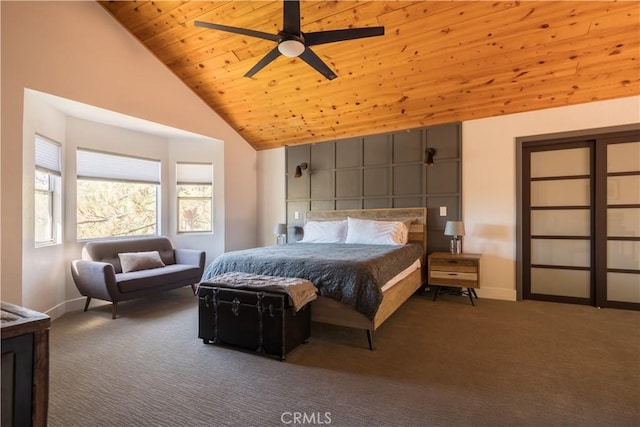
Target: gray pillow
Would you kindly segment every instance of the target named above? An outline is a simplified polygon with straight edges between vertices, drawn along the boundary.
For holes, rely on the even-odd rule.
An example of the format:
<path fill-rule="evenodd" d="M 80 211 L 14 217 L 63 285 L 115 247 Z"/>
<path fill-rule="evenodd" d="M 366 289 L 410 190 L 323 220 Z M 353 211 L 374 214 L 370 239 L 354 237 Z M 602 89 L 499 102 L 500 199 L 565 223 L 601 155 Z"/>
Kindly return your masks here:
<path fill-rule="evenodd" d="M 120 253 L 118 254 L 121 264 L 123 273 L 156 268 L 163 267 L 165 266 L 158 251 L 149 251 L 145 252 L 138 252 Z"/>

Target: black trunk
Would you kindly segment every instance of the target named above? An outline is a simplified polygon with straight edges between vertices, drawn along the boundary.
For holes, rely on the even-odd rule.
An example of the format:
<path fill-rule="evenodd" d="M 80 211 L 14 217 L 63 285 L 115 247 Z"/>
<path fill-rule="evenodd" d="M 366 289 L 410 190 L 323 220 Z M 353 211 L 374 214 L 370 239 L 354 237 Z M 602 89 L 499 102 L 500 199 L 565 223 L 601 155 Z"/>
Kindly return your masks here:
<path fill-rule="evenodd" d="M 279 356 L 281 360 L 285 360 L 285 355 L 299 344 L 307 341 L 310 335 L 310 305 L 308 304 L 297 312 L 289 303 L 287 294 L 281 293 L 225 288 L 201 284 L 198 291 L 199 303 L 199 337 L 206 343 L 222 343 Z"/>

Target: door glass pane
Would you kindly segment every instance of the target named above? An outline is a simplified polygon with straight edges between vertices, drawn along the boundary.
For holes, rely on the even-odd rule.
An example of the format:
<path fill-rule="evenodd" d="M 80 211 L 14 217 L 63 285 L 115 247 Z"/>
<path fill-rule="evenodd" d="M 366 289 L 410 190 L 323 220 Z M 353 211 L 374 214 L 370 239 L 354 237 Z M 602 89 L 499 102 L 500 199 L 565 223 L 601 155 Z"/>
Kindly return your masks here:
<path fill-rule="evenodd" d="M 640 208 L 621 208 L 617 209 L 607 209 L 607 233 L 609 237 L 640 237 Z"/>
<path fill-rule="evenodd" d="M 631 204 L 640 204 L 640 175 L 634 175 L 630 176 L 610 176 L 607 180 L 607 201 L 608 205 Z"/>
<path fill-rule="evenodd" d="M 531 234 L 540 236 L 543 235 L 582 236 L 590 236 L 590 211 L 587 209 L 576 209 L 574 210 L 536 210 L 531 212 Z"/>
<path fill-rule="evenodd" d="M 588 175 L 590 170 L 589 147 L 581 148 L 532 152 L 530 158 L 531 178 L 566 176 Z"/>
<path fill-rule="evenodd" d="M 607 273 L 607 300 L 612 301 L 640 303 L 640 274 L 612 273 Z"/>
<path fill-rule="evenodd" d="M 609 269 L 640 270 L 640 241 L 619 241 L 611 240 L 607 242 L 607 266 Z"/>
<path fill-rule="evenodd" d="M 535 181 L 531 182 L 531 206 L 537 207 L 546 206 L 590 206 L 590 179 L 569 179 L 566 180 Z"/>
<path fill-rule="evenodd" d="M 590 298 L 590 272 L 581 270 L 568 270 L 537 268 L 531 268 L 531 293 L 538 294 L 584 298 Z"/>
<path fill-rule="evenodd" d="M 531 263 L 539 265 L 571 266 L 574 267 L 590 267 L 590 244 L 589 240 L 571 240 L 539 239 L 531 239 Z"/>
<path fill-rule="evenodd" d="M 640 170 L 640 142 L 628 142 L 630 143 L 609 144 L 607 147 L 607 170 L 609 173 L 616 172 L 631 172 Z"/>

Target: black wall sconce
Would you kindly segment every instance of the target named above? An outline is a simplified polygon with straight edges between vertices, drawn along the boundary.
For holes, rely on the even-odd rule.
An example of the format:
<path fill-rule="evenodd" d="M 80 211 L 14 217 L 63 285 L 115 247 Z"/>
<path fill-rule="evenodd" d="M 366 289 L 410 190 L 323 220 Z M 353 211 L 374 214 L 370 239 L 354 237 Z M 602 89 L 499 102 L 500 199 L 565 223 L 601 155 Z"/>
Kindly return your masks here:
<path fill-rule="evenodd" d="M 304 162 L 297 166 L 296 165 L 294 177 L 296 178 L 300 178 L 302 175 L 302 170 L 306 170 L 308 168 L 308 164 L 305 162 Z"/>
<path fill-rule="evenodd" d="M 425 159 L 424 164 L 428 166 L 432 166 L 434 163 L 434 157 L 436 153 L 436 149 L 432 148 L 428 148 L 425 153 Z"/>

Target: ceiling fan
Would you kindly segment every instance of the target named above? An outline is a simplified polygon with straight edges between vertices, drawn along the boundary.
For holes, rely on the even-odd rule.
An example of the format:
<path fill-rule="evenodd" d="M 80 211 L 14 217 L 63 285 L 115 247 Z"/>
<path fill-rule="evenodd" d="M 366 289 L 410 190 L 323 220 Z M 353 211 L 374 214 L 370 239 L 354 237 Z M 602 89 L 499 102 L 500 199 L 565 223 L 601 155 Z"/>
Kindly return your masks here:
<path fill-rule="evenodd" d="M 277 34 L 271 34 L 263 32 L 198 21 L 195 21 L 195 26 L 204 27 L 278 42 L 277 46 L 269 52 L 254 66 L 244 76 L 251 77 L 275 59 L 281 54 L 288 57 L 299 57 L 329 80 L 336 79 L 337 75 L 310 49 L 310 46 L 340 41 L 384 35 L 384 26 L 374 27 L 333 30 L 305 33 L 301 32 L 300 15 L 300 0 L 283 0 L 283 29 Z"/>

